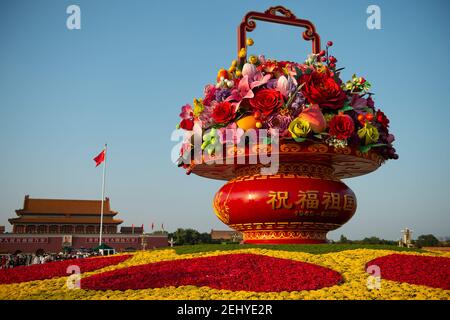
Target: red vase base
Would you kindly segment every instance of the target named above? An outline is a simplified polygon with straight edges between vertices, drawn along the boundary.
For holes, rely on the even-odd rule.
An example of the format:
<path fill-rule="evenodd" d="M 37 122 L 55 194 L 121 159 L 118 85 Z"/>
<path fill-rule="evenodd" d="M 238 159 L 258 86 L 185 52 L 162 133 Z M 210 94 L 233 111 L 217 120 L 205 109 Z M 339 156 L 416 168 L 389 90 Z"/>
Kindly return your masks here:
<path fill-rule="evenodd" d="M 276 230 L 278 231 L 270 230 L 261 230 L 255 231 L 244 231 L 243 234 L 244 243 L 249 244 L 322 244 L 327 242 L 326 236 L 326 232 L 308 231 L 303 230 L 301 231 L 294 231 L 290 230 L 288 231 Z"/>

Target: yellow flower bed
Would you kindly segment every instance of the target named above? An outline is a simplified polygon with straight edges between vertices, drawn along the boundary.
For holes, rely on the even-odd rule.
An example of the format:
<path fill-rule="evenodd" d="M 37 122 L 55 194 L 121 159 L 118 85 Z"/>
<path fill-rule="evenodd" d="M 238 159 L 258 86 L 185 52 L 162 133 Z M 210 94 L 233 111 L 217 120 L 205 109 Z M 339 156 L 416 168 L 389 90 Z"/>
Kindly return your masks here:
<path fill-rule="evenodd" d="M 365 270 L 365 264 L 373 259 L 390 254 L 409 254 L 431 256 L 445 256 L 450 257 L 450 253 L 408 253 L 384 250 L 359 249 L 323 254 L 314 254 L 263 249 L 245 249 L 229 251 L 219 251 L 177 255 L 173 249 L 135 252 L 131 258 L 121 263 L 91 272 L 83 273 L 82 277 L 127 267 L 163 261 L 213 256 L 236 253 L 250 253 L 311 263 L 332 269 L 342 274 L 344 280 L 342 284 L 317 290 L 286 292 L 258 292 L 219 290 L 206 287 L 187 286 L 152 289 L 119 291 L 101 291 L 77 289 L 69 289 L 66 284 L 68 277 L 62 277 L 44 280 L 13 284 L 0 285 L 0 299 L 50 299 L 54 300 L 65 299 L 96 299 L 100 300 L 109 299 L 125 300 L 146 299 L 238 299 L 246 300 L 259 299 L 418 299 L 450 299 L 450 290 L 437 289 L 424 286 L 403 283 L 381 279 L 381 288 L 372 290 L 367 287 L 369 275 Z"/>

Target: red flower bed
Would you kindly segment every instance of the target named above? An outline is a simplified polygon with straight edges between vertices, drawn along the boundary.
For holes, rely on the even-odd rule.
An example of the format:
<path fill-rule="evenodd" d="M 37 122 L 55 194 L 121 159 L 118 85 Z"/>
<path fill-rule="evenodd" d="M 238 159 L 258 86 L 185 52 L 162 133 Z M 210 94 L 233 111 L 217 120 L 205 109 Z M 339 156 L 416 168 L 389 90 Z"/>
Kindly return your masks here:
<path fill-rule="evenodd" d="M 205 286 L 218 289 L 270 292 L 312 290 L 335 285 L 343 280 L 341 275 L 336 271 L 320 266 L 302 262 L 259 255 L 249 254 L 228 254 L 219 256 L 167 261 L 125 268 L 94 275 L 81 280 L 81 288 L 97 290 L 119 290 L 157 288 L 169 286 L 182 286 L 186 285 Z"/>
<path fill-rule="evenodd" d="M 79 266 L 81 273 L 96 270 L 110 265 L 114 265 L 122 262 L 130 258 L 130 255 L 123 255 L 121 256 L 117 256 L 93 258 L 85 258 L 51 262 L 47 263 L 28 266 L 21 266 L 10 269 L 4 269 L 0 270 L 0 284 L 7 284 L 48 279 L 56 277 L 68 276 L 67 269 L 69 266 L 74 265 Z"/>
<path fill-rule="evenodd" d="M 380 267 L 381 275 L 381 279 L 385 279 L 419 285 L 423 285 L 435 288 L 450 290 L 450 258 L 442 257 L 417 256 L 411 255 L 391 254 L 393 255 L 384 256 L 373 260 L 368 263 L 367 266 L 376 265 Z"/>

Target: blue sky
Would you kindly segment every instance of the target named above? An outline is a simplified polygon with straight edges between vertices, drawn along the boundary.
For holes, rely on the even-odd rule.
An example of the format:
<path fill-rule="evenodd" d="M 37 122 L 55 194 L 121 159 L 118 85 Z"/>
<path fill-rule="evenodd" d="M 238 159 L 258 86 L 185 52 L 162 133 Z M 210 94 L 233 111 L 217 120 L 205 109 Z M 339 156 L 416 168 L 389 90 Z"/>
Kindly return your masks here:
<path fill-rule="evenodd" d="M 346 225 L 328 235 L 335 240 L 341 234 L 354 239 L 373 235 L 396 240 L 402 228 L 410 227 L 416 235 L 432 233 L 439 236 L 450 236 L 450 201 L 448 196 L 450 119 L 449 58 L 450 5 L 448 1 L 383 1 L 379 0 L 315 1 L 150 1 L 88 0 L 80 1 L 46 0 L 39 1 L 3 0 L 0 4 L 0 214 L 0 225 L 10 226 L 7 219 L 15 215 L 14 210 L 22 207 L 24 197 L 100 199 L 101 195 L 101 171 L 92 160 L 106 141 L 109 146 L 107 192 L 113 208 L 128 225 L 164 224 L 169 232 L 178 227 L 190 227 L 203 231 L 226 227 L 212 214 L 211 199 L 223 182 L 187 175 L 171 163 L 170 154 L 174 143 L 169 138 L 177 122 L 180 106 L 201 95 L 204 85 L 213 81 L 218 68 L 227 67 L 236 54 L 236 27 L 249 10 L 261 11 L 278 4 L 288 7 L 298 16 L 313 21 L 323 41 L 334 40 L 333 53 L 338 59 L 338 66 L 345 67 L 342 78 L 349 79 L 354 72 L 372 82 L 376 104 L 389 116 L 400 160 L 389 162 L 374 173 L 345 181 L 358 196 L 358 212 Z M 263 53 L 268 57 L 302 62 L 311 49 L 310 43 L 301 40 L 299 29 L 260 22 L 251 36 L 256 42 L 250 53 Z M 366 9 L 371 3 L 381 7 L 382 30 L 368 30 Z M 81 30 L 68 30 L 66 8 L 73 3 L 81 7 Z"/>

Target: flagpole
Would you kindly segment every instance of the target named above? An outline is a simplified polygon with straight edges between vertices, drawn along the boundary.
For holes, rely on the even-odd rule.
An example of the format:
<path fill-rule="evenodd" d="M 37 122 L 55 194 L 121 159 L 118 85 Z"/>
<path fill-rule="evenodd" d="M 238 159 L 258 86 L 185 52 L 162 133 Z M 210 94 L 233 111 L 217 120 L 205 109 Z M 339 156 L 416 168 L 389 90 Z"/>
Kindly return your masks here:
<path fill-rule="evenodd" d="M 105 177 L 106 171 L 107 151 L 107 144 L 105 144 L 104 151 L 105 152 L 104 159 L 103 167 L 102 184 L 102 190 L 101 209 L 100 225 L 99 242 L 99 246 L 102 245 L 102 239 L 103 219 L 104 208 L 105 190 Z"/>

